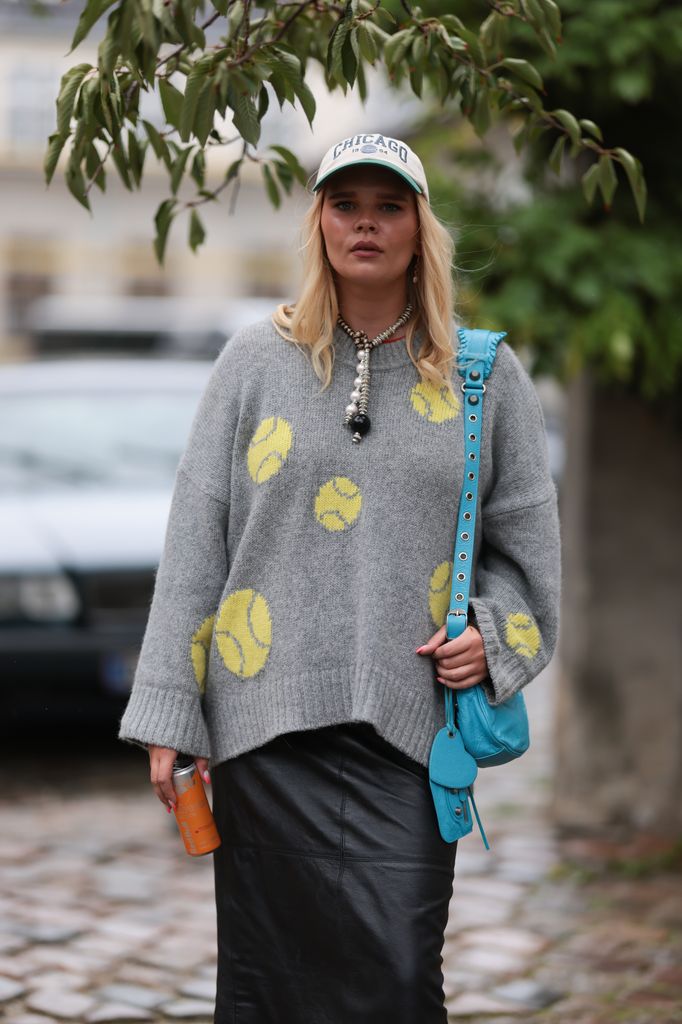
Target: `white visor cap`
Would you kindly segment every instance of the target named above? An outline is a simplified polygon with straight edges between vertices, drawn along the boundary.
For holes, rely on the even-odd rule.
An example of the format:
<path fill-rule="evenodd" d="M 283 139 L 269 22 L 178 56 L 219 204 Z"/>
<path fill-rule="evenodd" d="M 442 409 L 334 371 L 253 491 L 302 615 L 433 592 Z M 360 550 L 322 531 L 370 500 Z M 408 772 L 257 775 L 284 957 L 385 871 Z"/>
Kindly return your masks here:
<path fill-rule="evenodd" d="M 335 143 L 326 153 L 321 162 L 312 191 L 316 192 L 329 176 L 340 170 L 351 166 L 364 164 L 384 166 L 398 174 L 417 192 L 423 194 L 429 202 L 428 186 L 423 166 L 420 160 L 407 144 L 400 140 L 375 133 L 355 135 Z"/>

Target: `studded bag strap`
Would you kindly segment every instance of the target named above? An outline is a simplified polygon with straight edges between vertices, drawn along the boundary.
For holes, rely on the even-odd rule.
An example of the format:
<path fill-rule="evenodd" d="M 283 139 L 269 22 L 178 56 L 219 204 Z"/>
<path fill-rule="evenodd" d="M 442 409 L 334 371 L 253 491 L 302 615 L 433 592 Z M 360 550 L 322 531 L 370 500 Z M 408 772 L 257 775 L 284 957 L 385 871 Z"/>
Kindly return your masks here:
<path fill-rule="evenodd" d="M 463 406 L 464 442 L 464 476 L 458 511 L 449 606 L 446 621 L 446 634 L 448 640 L 458 637 L 466 630 L 468 622 L 468 607 L 474 547 L 484 395 L 486 390 L 485 381 L 491 372 L 498 343 L 508 333 L 464 328 L 458 330 L 459 346 L 457 361 L 458 370 L 463 379 L 461 389 L 464 395 Z M 442 683 L 444 689 L 446 722 L 450 731 L 454 731 L 455 723 L 453 689 Z"/>

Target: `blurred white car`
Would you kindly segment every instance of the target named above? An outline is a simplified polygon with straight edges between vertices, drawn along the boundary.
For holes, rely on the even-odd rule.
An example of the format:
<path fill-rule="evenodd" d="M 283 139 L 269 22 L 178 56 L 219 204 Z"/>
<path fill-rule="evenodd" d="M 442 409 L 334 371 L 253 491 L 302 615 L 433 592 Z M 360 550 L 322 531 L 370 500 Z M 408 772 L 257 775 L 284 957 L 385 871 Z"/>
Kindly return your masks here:
<path fill-rule="evenodd" d="M 209 360 L 75 357 L 0 367 L 0 709 L 0 728 L 30 717 L 52 722 L 56 717 L 115 712 L 129 690 L 151 600 L 155 570 L 160 559 L 175 472 L 200 397 L 213 365 Z"/>

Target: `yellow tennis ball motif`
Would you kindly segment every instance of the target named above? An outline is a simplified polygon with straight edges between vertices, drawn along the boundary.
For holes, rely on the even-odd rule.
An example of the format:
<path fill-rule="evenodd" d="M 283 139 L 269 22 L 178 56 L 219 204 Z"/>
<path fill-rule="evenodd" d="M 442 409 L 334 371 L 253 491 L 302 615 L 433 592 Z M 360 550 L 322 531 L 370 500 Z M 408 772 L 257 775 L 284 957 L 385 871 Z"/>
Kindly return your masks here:
<path fill-rule="evenodd" d="M 252 589 L 244 589 L 231 592 L 224 600 L 219 609 L 215 628 L 216 644 L 227 669 L 236 675 L 243 677 L 251 677 L 260 671 L 266 663 L 271 649 L 272 625 L 268 603 L 263 595 Z"/>
<path fill-rule="evenodd" d="M 505 626 L 505 639 L 508 646 L 519 655 L 531 659 L 538 653 L 541 642 L 541 637 L 538 627 L 531 617 L 524 613 L 511 613 L 507 615 Z"/>
<path fill-rule="evenodd" d="M 452 561 L 444 561 L 438 565 L 432 574 L 430 580 L 428 597 L 430 614 L 436 626 L 441 627 L 445 622 L 449 606 L 451 583 Z"/>
<path fill-rule="evenodd" d="M 411 403 L 416 412 L 432 423 L 441 423 L 456 418 L 460 411 L 460 402 L 457 396 L 450 393 L 445 384 L 437 386 L 431 382 L 421 380 L 412 387 L 410 394 Z"/>
<path fill-rule="evenodd" d="M 191 638 L 191 658 L 196 680 L 201 694 L 205 692 L 208 659 L 215 618 L 215 614 L 204 619 Z"/>
<path fill-rule="evenodd" d="M 362 498 L 359 488 L 353 481 L 344 476 L 336 476 L 322 485 L 319 489 L 315 498 L 314 510 L 317 519 L 329 532 L 338 532 L 346 529 L 355 522 L 361 510 Z"/>
<path fill-rule="evenodd" d="M 263 483 L 280 471 L 288 455 L 292 442 L 292 428 L 288 421 L 282 417 L 269 417 L 261 421 L 250 442 L 247 454 L 247 465 L 251 477 L 257 485 Z"/>

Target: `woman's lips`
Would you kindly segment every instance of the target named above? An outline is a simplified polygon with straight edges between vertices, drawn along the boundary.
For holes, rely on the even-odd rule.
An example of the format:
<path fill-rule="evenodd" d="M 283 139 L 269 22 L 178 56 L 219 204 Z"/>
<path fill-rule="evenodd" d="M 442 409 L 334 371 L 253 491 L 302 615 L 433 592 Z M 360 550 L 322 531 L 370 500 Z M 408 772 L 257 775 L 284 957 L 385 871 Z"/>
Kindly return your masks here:
<path fill-rule="evenodd" d="M 362 258 L 373 258 L 383 255 L 382 251 L 377 249 L 369 249 L 359 248 L 357 249 L 351 250 L 351 255 Z"/>

